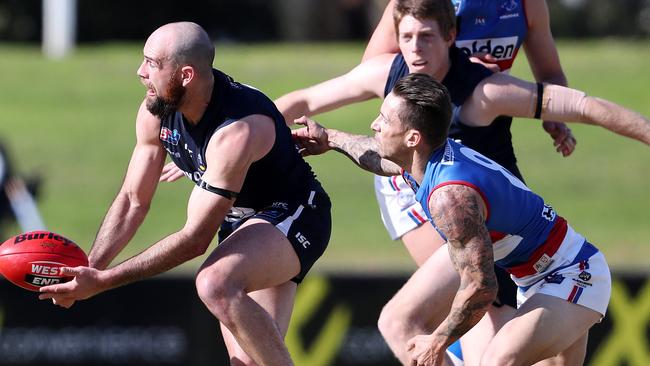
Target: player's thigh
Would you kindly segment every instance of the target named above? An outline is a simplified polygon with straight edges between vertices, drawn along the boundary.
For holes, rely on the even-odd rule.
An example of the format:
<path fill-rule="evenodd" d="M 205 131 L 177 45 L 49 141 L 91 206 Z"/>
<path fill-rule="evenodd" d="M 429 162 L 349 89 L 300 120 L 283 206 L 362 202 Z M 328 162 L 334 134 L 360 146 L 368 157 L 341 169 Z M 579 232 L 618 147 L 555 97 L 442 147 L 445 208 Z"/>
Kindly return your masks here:
<path fill-rule="evenodd" d="M 221 242 L 209 256 L 199 270 L 203 275 L 205 270 L 215 278 L 225 279 L 236 286 L 250 292 L 280 285 L 290 280 L 300 272 L 300 261 L 292 245 L 283 233 L 272 224 L 264 220 L 251 218 Z"/>
<path fill-rule="evenodd" d="M 535 294 L 524 303 L 516 312 L 514 318 L 505 324 L 489 344 L 483 357 L 483 361 L 497 358 L 506 355 L 517 360 L 516 364 L 531 364 L 556 355 L 571 346 L 583 336 L 602 316 L 599 312 L 570 302 L 564 299 L 544 294 Z"/>
<path fill-rule="evenodd" d="M 409 253 L 417 265 L 420 266 L 437 250 L 446 242 L 429 222 L 425 222 L 425 223 L 402 235 L 401 239 Z"/>
<path fill-rule="evenodd" d="M 464 335 L 462 336 L 461 341 L 463 360 L 465 366 L 472 366 L 479 365 L 482 356 L 486 348 L 491 340 L 503 326 L 505 324 L 512 319 L 516 311 L 512 306 L 504 305 L 498 307 L 491 305 L 486 313 L 479 322 Z"/>
<path fill-rule="evenodd" d="M 588 338 L 588 333 L 586 333 L 569 347 L 556 356 L 541 361 L 534 364 L 534 366 L 582 366 L 584 363 Z"/>
<path fill-rule="evenodd" d="M 437 326 L 446 316 L 460 284 L 460 278 L 451 262 L 446 245 L 440 248 L 423 263 L 389 302 L 384 309 L 404 317 L 404 320 L 429 327 Z"/>
<path fill-rule="evenodd" d="M 286 335 L 290 321 L 294 303 L 297 285 L 295 282 L 289 281 L 278 286 L 261 290 L 250 292 L 248 295 L 263 308 L 264 308 L 275 322 L 283 337 Z M 245 364 L 250 364 L 252 361 L 241 348 L 232 334 L 225 326 L 221 325 L 221 329 L 225 345 L 231 358 L 241 361 Z"/>

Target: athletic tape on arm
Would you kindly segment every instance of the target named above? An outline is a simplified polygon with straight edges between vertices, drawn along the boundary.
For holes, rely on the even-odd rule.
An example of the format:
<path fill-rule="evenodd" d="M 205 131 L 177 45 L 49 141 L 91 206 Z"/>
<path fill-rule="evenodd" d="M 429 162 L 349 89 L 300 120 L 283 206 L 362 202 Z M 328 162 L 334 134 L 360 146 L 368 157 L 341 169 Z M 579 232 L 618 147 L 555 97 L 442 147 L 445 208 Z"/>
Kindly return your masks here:
<path fill-rule="evenodd" d="M 584 114 L 584 110 L 587 96 L 584 92 L 577 90 L 557 85 L 545 84 L 541 109 L 543 113 L 542 119 L 547 120 L 556 121 L 577 122 L 581 121 Z"/>

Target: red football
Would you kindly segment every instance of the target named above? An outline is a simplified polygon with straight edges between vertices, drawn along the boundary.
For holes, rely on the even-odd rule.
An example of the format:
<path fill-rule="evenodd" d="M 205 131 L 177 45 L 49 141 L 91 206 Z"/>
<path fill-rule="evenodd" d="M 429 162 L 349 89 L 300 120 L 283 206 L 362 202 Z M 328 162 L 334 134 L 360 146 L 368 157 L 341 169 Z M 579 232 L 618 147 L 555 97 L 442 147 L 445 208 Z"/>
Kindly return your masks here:
<path fill-rule="evenodd" d="M 88 266 L 88 259 L 83 250 L 72 241 L 58 234 L 47 231 L 33 231 L 12 237 L 0 245 L 0 273 L 11 282 L 28 290 L 37 291 L 42 286 L 66 282 L 72 278 L 60 275 L 59 267 Z"/>

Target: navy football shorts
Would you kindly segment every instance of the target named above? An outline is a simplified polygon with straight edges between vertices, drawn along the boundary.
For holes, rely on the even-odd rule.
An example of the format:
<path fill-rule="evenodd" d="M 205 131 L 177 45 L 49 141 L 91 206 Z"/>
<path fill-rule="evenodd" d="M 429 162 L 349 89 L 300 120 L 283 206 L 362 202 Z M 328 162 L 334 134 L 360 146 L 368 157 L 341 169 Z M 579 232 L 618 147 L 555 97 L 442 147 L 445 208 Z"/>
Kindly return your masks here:
<path fill-rule="evenodd" d="M 292 245 L 299 259 L 301 268 L 299 274 L 291 280 L 299 284 L 314 264 L 324 252 L 329 242 L 332 224 L 331 217 L 331 203 L 329 197 L 322 188 L 318 187 L 299 197 L 295 197 L 291 200 L 278 201 L 259 211 L 255 212 L 251 210 L 250 214 L 246 216 L 245 211 L 251 209 L 232 208 L 242 217 L 227 216 L 219 232 L 219 244 L 223 240 L 250 218 L 262 219 L 272 224 L 285 235 Z"/>

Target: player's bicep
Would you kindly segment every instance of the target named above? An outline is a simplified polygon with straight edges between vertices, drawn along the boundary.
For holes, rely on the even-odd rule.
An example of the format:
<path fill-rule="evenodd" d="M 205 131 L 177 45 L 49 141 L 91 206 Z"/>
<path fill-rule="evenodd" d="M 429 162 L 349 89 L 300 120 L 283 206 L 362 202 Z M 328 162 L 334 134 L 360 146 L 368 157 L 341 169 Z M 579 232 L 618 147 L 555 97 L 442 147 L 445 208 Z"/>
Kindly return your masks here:
<path fill-rule="evenodd" d="M 274 121 L 267 116 L 259 115 L 250 115 L 217 131 L 210 139 L 206 152 L 207 169 L 202 178 L 205 182 L 217 187 L 239 193 L 247 173 L 252 163 L 264 157 L 271 149 L 275 141 L 276 134 Z"/>
<path fill-rule="evenodd" d="M 469 125 L 478 126 L 484 126 L 488 125 L 497 117 L 502 115 L 516 117 L 533 118 L 538 107 L 537 94 L 537 84 L 525 81 L 503 73 L 495 73 L 479 83 L 470 97 L 462 106 L 460 117 L 462 122 Z"/>
<path fill-rule="evenodd" d="M 469 278 L 480 283 L 490 280 L 493 273 L 493 256 L 491 240 L 485 222 L 487 213 L 486 204 L 480 194 L 475 190 L 467 186 L 454 184 L 439 188 L 432 194 L 429 200 L 429 207 L 433 222 L 436 226 L 446 237 L 449 244 L 449 253 L 454 265 L 462 277 Z"/>
<path fill-rule="evenodd" d="M 198 185 L 194 188 L 188 204 L 188 217 L 184 230 L 195 235 L 207 235 L 211 238 L 221 224 L 227 212 L 232 206 L 241 190 L 248 171 L 252 163 L 260 159 L 270 151 L 275 140 L 275 124 L 269 117 L 260 115 L 250 115 L 219 130 L 210 138 L 205 156 L 207 168 Z"/>

